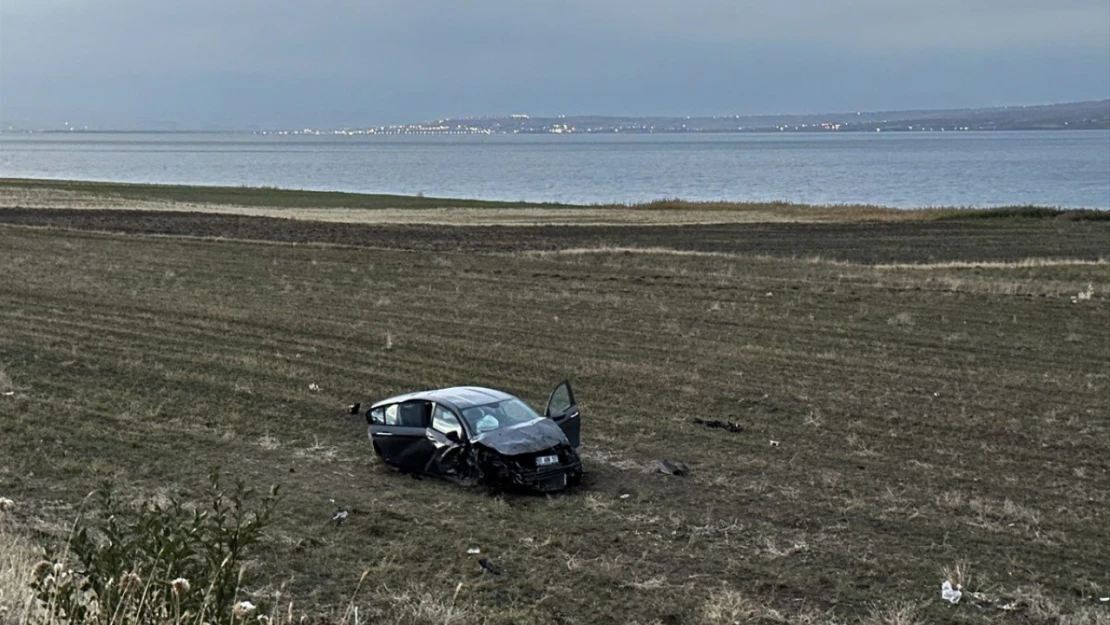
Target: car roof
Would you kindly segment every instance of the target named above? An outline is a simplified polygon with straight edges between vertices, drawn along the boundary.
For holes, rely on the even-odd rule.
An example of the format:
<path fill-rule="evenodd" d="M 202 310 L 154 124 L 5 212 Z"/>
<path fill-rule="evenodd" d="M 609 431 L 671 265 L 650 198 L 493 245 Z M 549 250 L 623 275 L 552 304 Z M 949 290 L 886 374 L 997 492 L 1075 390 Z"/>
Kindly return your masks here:
<path fill-rule="evenodd" d="M 419 391 L 395 396 L 381 400 L 373 404 L 372 408 L 408 401 L 419 400 L 433 401 L 453 408 L 458 411 L 477 406 L 515 398 L 513 395 L 497 390 L 483 387 L 471 386 L 458 386 L 448 388 Z"/>

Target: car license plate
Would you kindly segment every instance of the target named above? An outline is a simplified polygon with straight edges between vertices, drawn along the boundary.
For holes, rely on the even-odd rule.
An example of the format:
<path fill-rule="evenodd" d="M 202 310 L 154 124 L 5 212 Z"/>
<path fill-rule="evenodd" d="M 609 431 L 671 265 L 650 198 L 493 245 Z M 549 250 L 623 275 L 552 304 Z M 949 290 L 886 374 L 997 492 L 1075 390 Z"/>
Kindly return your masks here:
<path fill-rule="evenodd" d="M 558 455 L 548 455 L 546 456 L 538 456 L 536 459 L 536 463 L 537 467 L 549 466 L 558 464 Z"/>

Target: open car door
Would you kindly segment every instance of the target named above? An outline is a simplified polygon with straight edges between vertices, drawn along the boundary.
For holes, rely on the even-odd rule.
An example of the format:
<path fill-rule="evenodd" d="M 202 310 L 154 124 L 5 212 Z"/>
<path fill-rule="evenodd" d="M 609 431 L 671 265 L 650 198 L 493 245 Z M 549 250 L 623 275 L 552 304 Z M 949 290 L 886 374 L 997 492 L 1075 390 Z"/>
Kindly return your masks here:
<path fill-rule="evenodd" d="M 572 447 L 576 449 L 580 446 L 581 417 L 569 380 L 564 380 L 550 394 L 545 411 L 545 416 L 553 420 L 565 433 Z"/>
<path fill-rule="evenodd" d="M 386 463 L 406 473 L 422 474 L 429 459 L 435 451 L 435 447 L 426 435 L 426 429 L 430 421 L 431 403 L 424 401 L 410 401 L 390 405 L 379 411 L 372 410 L 367 413 L 370 437 L 375 447 Z"/>

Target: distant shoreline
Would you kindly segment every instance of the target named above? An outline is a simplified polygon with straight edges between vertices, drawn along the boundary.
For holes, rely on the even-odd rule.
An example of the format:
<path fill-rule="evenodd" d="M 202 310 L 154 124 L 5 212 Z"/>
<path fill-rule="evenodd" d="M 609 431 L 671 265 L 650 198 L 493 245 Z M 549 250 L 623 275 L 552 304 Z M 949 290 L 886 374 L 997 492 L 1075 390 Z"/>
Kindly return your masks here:
<path fill-rule="evenodd" d="M 301 124 L 293 127 L 243 128 L 222 130 L 152 129 L 115 130 L 82 123 L 53 128 L 20 128 L 20 132 L 61 133 L 78 132 L 101 133 L 121 132 L 190 134 L 213 133 L 284 135 L 429 135 L 604 134 L 765 134 L 796 133 L 811 134 L 877 132 L 975 132 L 1089 130 L 1110 130 L 1110 100 L 1091 100 L 1049 104 L 947 109 L 905 109 L 901 110 L 806 113 L 800 114 L 637 116 L 578 114 L 533 116 L 524 113 L 473 117 L 458 117 L 389 124 Z"/>
<path fill-rule="evenodd" d="M 1110 220 L 1110 209 L 1074 209 L 1049 206 L 1021 205 L 984 208 L 946 207 L 897 208 L 862 204 L 817 205 L 771 202 L 689 201 L 675 198 L 628 204 L 577 204 L 510 202 L 463 198 L 451 198 L 256 187 L 211 186 L 19 178 L 0 178 L 0 208 L 21 208 L 103 210 L 164 210 L 180 212 L 213 212 L 339 222 L 477 224 L 593 223 L 662 224 L 791 221 L 824 222 L 849 221 L 918 221 L 990 218 L 1044 218 L 1063 217 L 1082 220 Z"/>
<path fill-rule="evenodd" d="M 1014 128 L 938 129 L 924 128 L 918 129 L 896 128 L 878 130 L 870 129 L 843 129 L 837 130 L 801 129 L 778 130 L 770 129 L 730 130 L 674 130 L 640 131 L 635 130 L 558 132 L 538 131 L 506 132 L 480 132 L 386 131 L 366 132 L 355 129 L 304 131 L 266 130 L 152 130 L 102 129 L 34 129 L 20 130 L 0 129 L 0 135 L 232 135 L 278 137 L 339 137 L 348 136 L 369 137 L 466 136 L 470 137 L 499 136 L 638 136 L 776 135 L 789 134 L 819 135 L 868 134 L 894 133 L 899 134 L 919 134 L 962 133 L 971 134 L 1081 132 L 1110 132 L 1110 124 L 1097 126 L 1073 126 L 1034 128 Z"/>

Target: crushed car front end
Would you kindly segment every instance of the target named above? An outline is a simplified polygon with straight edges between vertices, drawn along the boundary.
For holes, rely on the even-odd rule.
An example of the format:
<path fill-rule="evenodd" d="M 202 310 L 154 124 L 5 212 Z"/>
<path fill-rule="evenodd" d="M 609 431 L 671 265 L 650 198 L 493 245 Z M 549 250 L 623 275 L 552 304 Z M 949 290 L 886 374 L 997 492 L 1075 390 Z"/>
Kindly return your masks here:
<path fill-rule="evenodd" d="M 485 448 L 482 454 L 483 475 L 485 482 L 493 486 L 521 489 L 544 493 L 560 491 L 581 482 L 583 472 L 581 460 L 576 451 L 568 445 L 562 444 L 542 451 L 510 455 L 505 455 L 493 449 Z"/>

